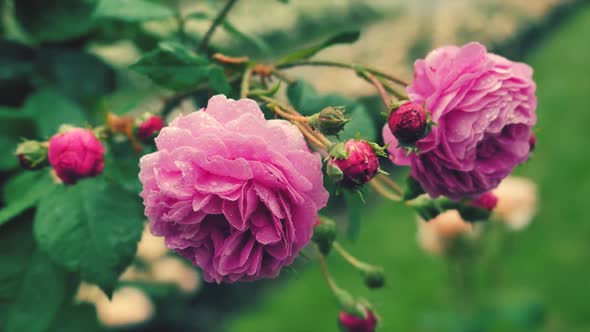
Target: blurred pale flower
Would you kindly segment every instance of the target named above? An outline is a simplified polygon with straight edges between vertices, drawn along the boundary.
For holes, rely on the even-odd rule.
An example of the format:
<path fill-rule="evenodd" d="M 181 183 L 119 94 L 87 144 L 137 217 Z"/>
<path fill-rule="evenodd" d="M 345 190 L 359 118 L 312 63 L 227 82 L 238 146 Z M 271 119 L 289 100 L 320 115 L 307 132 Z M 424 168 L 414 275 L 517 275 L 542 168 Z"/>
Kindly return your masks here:
<path fill-rule="evenodd" d="M 111 302 L 105 296 L 95 303 L 98 317 L 101 322 L 106 326 L 111 327 L 126 326 L 135 325 L 149 320 L 154 315 L 154 307 L 149 297 L 142 291 L 133 287 L 123 287 L 114 292 Z"/>
<path fill-rule="evenodd" d="M 538 196 L 537 185 L 532 181 L 526 178 L 511 176 L 502 181 L 498 188 L 493 191 L 498 196 L 498 203 L 494 212 L 495 216 L 506 224 L 509 229 L 517 231 L 527 227 L 536 213 L 538 206 Z"/>
<path fill-rule="evenodd" d="M 476 234 L 475 228 L 470 224 L 464 221 L 456 210 L 449 210 L 442 213 L 428 222 L 421 219 L 418 220 L 418 232 L 417 237 L 418 243 L 422 249 L 431 254 L 439 255 L 444 253 L 444 251 L 450 242 L 460 236 L 465 235 L 475 236 Z"/>
<path fill-rule="evenodd" d="M 79 288 L 76 297 L 77 301 L 89 303 L 95 305 L 99 321 L 104 325 L 110 327 L 115 327 L 135 325 L 149 320 L 154 315 L 154 307 L 148 296 L 142 291 L 133 287 L 124 287 L 120 288 L 114 292 L 112 300 L 109 300 L 99 287 L 92 284 L 82 283 Z"/>
<path fill-rule="evenodd" d="M 164 239 L 161 237 L 157 237 L 151 234 L 148 224 L 146 224 L 140 241 L 138 245 L 137 256 L 146 262 L 150 262 L 160 258 L 165 255 L 169 251 L 164 242 Z"/>
<path fill-rule="evenodd" d="M 163 283 L 170 283 L 175 285 L 183 292 L 189 294 L 194 292 L 200 287 L 200 278 L 199 274 L 195 269 L 188 265 L 180 258 L 171 256 L 169 257 L 164 257 L 152 263 L 151 270 L 153 281 Z"/>

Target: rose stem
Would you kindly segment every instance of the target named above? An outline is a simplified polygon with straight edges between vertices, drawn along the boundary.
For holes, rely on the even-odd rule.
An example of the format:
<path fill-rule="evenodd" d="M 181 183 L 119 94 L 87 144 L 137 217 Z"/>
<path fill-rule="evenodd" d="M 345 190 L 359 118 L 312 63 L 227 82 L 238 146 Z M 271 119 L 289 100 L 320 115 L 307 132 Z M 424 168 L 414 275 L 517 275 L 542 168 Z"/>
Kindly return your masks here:
<path fill-rule="evenodd" d="M 365 268 L 370 266 L 370 265 L 358 260 L 357 258 L 353 256 L 347 251 L 336 241 L 334 241 L 332 245 L 332 246 L 338 253 L 341 256 L 349 263 L 354 267 L 358 269 L 365 269 Z"/>
<path fill-rule="evenodd" d="M 391 99 L 387 92 L 386 92 L 384 87 L 382 83 L 372 74 L 368 72 L 361 72 L 363 73 L 359 73 L 359 75 L 365 78 L 375 87 L 379 94 L 384 104 L 386 109 L 389 110 L 391 106 Z"/>
<path fill-rule="evenodd" d="M 237 0 L 229 0 L 215 18 L 213 22 L 209 28 L 206 32 L 197 49 L 199 51 L 203 51 L 207 49 L 209 42 L 217 27 L 222 23 L 229 12 L 232 8 L 237 2 Z"/>
<path fill-rule="evenodd" d="M 242 79 L 240 89 L 240 98 L 246 98 L 248 95 L 250 88 L 250 82 L 252 75 L 252 70 L 253 70 L 252 66 L 248 66 L 245 70 Z"/>
<path fill-rule="evenodd" d="M 391 192 L 387 189 L 384 186 L 379 180 L 379 178 L 374 178 L 374 179 L 369 182 L 369 183 L 375 190 L 376 191 L 384 197 L 392 201 L 398 202 L 402 201 L 401 197 Z"/>
<path fill-rule="evenodd" d="M 377 177 L 386 184 L 388 185 L 401 196 L 405 195 L 404 194 L 404 192 L 402 188 L 393 180 L 387 176 L 383 174 L 378 174 Z"/>
<path fill-rule="evenodd" d="M 386 79 L 392 82 L 401 85 L 406 86 L 409 84 L 401 79 L 392 75 L 388 74 L 376 69 L 365 66 L 358 65 L 338 62 L 334 61 L 318 61 L 306 60 L 302 61 L 290 62 L 279 64 L 276 67 L 281 69 L 302 66 L 322 66 L 344 68 L 351 69 L 357 71 L 363 71 L 368 72 L 372 74 Z"/>

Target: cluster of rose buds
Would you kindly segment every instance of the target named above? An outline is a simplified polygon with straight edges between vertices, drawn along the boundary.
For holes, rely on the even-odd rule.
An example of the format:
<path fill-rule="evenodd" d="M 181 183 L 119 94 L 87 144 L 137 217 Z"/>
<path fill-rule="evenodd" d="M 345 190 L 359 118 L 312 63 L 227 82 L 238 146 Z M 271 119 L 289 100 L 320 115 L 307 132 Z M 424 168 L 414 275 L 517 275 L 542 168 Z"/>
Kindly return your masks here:
<path fill-rule="evenodd" d="M 94 130 L 63 125 L 53 137 L 47 142 L 27 140 L 18 145 L 15 153 L 22 168 L 30 170 L 37 170 L 50 165 L 59 179 L 65 184 L 72 185 L 84 178 L 94 177 L 102 173 L 104 166 L 104 156 L 105 150 L 103 144 L 99 138 L 101 129 Z M 108 122 L 111 132 L 115 133 L 119 132 L 127 134 L 135 132 L 135 137 L 146 144 L 150 144 L 164 126 L 163 119 L 159 116 L 147 114 L 137 120 L 132 128 L 131 125 L 132 117 L 118 117 L 111 114 Z"/>
<path fill-rule="evenodd" d="M 323 182 L 325 174 L 341 188 L 359 192 L 368 183 L 385 197 L 412 207 L 420 217 L 420 242 L 432 251 L 444 252 L 458 238 L 475 232 L 473 222 L 490 219 L 497 205 L 503 213 L 506 203 L 491 191 L 518 166 L 527 160 L 537 144 L 532 128 L 536 122 L 536 88 L 530 67 L 490 53 L 480 44 L 470 43 L 462 47 L 448 46 L 434 51 L 414 64 L 414 81 L 407 88 L 407 98 L 391 105 L 380 81 L 364 74 L 380 91 L 389 111 L 387 122 L 382 129 L 385 147 L 361 138 L 340 141 L 338 135 L 350 120 L 341 107 L 328 107 L 306 118 L 289 106 L 268 96 L 277 93 L 245 94 L 258 98 L 284 119 L 267 120 L 258 102 L 251 99 L 232 100 L 223 95 L 211 97 L 205 109 L 176 117 L 167 127 L 160 116 L 149 114 L 136 118 L 109 114 L 105 132 L 119 136 L 126 136 L 137 152 L 150 145 L 156 149 L 141 158 L 139 178 L 143 186 L 141 194 L 151 233 L 164 238 L 168 247 L 201 269 L 205 282 L 229 283 L 277 277 L 284 267 L 292 264 L 303 248 L 313 241 L 326 279 L 341 308 L 340 325 L 346 332 L 374 332 L 378 321 L 376 311 L 364 301 L 339 288 L 329 274 L 324 259 L 334 250 L 362 274 L 367 288 L 382 288 L 385 282 L 384 269 L 363 262 L 348 253 L 337 241 L 337 224 L 317 214 L 327 204 L 329 196 Z M 105 149 L 95 132 L 89 129 L 65 127 L 47 142 L 24 141 L 17 149 L 18 160 L 27 169 L 37 169 L 49 164 L 64 183 L 73 184 L 86 177 L 96 176 L 103 171 Z M 379 157 L 388 157 L 392 164 L 411 167 L 405 192 L 381 170 Z"/>
<path fill-rule="evenodd" d="M 18 146 L 16 150 L 16 155 L 19 160 L 22 167 L 31 170 L 36 170 L 49 165 L 54 169 L 55 173 L 64 184 L 74 184 L 79 180 L 83 178 L 96 176 L 102 172 L 104 165 L 104 147 L 93 131 L 89 129 L 72 127 L 63 125 L 58 132 L 47 142 L 25 141 Z"/>

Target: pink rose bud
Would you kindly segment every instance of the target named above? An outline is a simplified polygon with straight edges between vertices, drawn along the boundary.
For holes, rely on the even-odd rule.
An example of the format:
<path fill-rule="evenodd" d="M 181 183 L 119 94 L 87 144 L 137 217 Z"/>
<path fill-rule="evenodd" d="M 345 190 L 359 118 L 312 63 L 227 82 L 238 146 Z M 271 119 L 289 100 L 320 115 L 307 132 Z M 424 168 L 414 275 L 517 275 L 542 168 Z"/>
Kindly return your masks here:
<path fill-rule="evenodd" d="M 537 140 L 536 135 L 536 134 L 532 132 L 529 138 L 529 143 L 531 153 L 535 149 Z"/>
<path fill-rule="evenodd" d="M 104 147 L 91 130 L 80 128 L 73 128 L 57 134 L 52 137 L 49 143 L 49 150 L 48 154 L 50 163 L 59 178 L 66 184 L 74 184 L 79 180 L 86 177 L 93 177 L 98 175 L 102 172 L 104 165 Z"/>
<path fill-rule="evenodd" d="M 164 121 L 160 116 L 152 115 L 137 125 L 136 137 L 143 142 L 150 142 L 154 139 L 164 126 Z"/>
<path fill-rule="evenodd" d="M 369 309 L 366 313 L 366 318 L 359 317 L 351 314 L 344 311 L 340 312 L 339 317 L 339 323 L 343 332 L 374 332 L 376 329 L 377 319 Z"/>
<path fill-rule="evenodd" d="M 419 140 L 425 137 L 429 133 L 428 117 L 427 113 L 420 104 L 407 101 L 400 106 L 393 109 L 388 120 L 388 126 L 392 133 L 397 139 L 401 146 L 405 146 L 412 145 Z"/>
<path fill-rule="evenodd" d="M 356 188 L 370 181 L 377 173 L 379 169 L 379 163 L 376 151 L 370 143 L 360 140 L 351 139 L 344 143 L 340 143 L 333 147 L 330 152 L 331 156 L 328 165 L 328 174 L 332 179 L 341 184 L 352 189 Z"/>
<path fill-rule="evenodd" d="M 494 209 L 496 206 L 498 201 L 498 197 L 493 193 L 491 192 L 487 192 L 482 195 L 472 200 L 470 203 L 472 206 L 490 211 Z"/>
<path fill-rule="evenodd" d="M 40 142 L 29 140 L 23 142 L 18 145 L 16 151 L 16 155 L 22 168 L 30 170 L 36 170 L 46 166 L 47 164 L 47 146 Z"/>

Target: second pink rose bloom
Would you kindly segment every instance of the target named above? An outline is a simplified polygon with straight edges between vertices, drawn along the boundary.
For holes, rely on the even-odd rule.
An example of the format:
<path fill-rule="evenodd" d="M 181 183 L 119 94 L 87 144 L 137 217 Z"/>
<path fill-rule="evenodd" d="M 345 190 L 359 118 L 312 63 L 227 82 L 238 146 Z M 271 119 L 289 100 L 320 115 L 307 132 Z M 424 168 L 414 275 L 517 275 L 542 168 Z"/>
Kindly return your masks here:
<path fill-rule="evenodd" d="M 407 156 L 387 126 L 383 130 L 384 141 L 389 144 L 390 159 L 397 165 L 411 165 L 411 175 L 418 180 L 427 193 L 434 197 L 444 195 L 454 199 L 479 195 L 496 187 L 515 167 L 528 159 L 530 151 L 529 139 L 536 120 L 537 99 L 535 94 L 536 86 L 532 78 L 532 68 L 523 63 L 513 62 L 502 57 L 488 52 L 482 44 L 470 43 L 462 47 L 450 46 L 435 49 L 425 59 L 416 61 L 414 67 L 414 80 L 407 90 L 411 101 L 425 105 L 437 127 L 433 126 L 430 134 L 417 142 L 419 152 Z"/>

